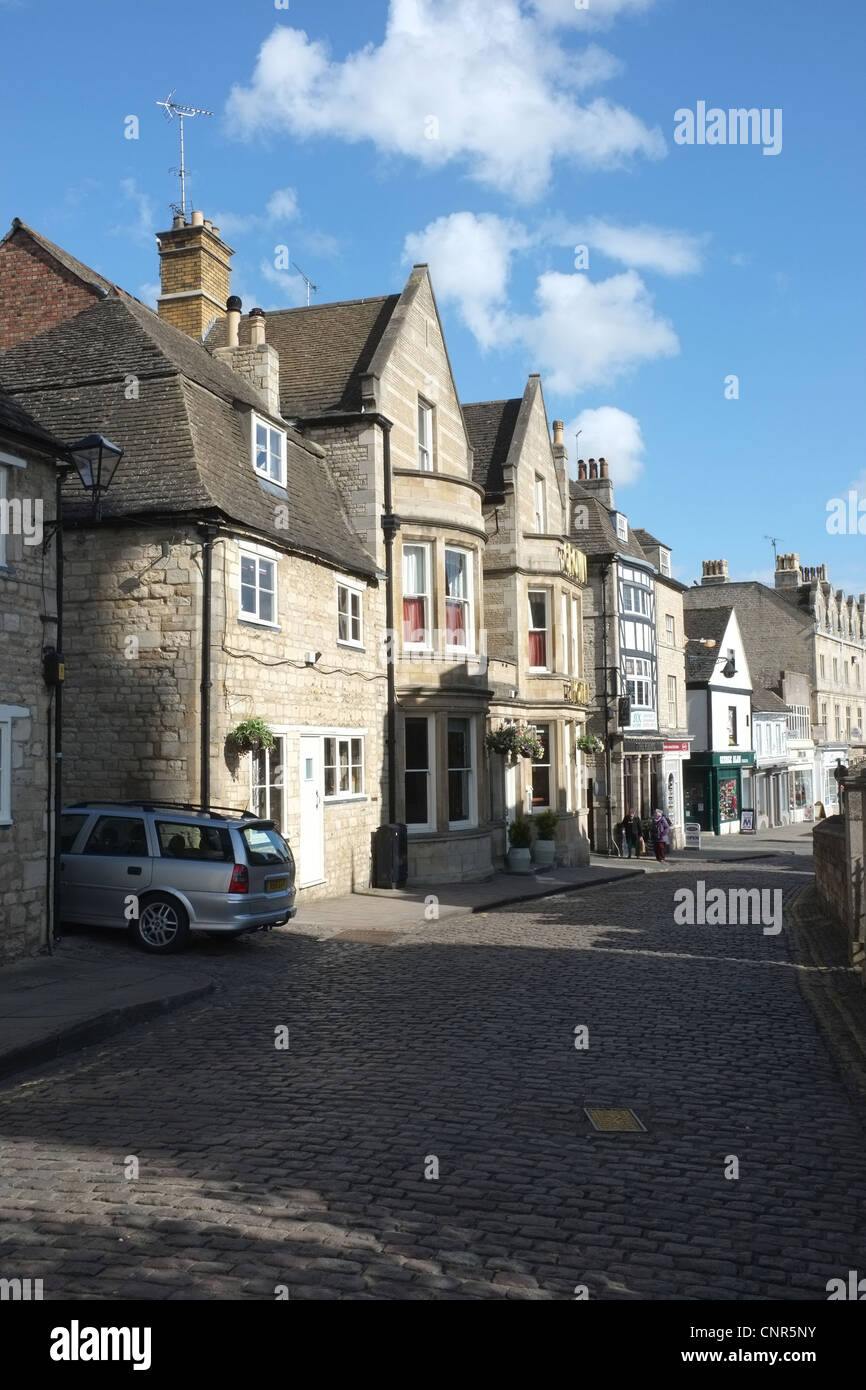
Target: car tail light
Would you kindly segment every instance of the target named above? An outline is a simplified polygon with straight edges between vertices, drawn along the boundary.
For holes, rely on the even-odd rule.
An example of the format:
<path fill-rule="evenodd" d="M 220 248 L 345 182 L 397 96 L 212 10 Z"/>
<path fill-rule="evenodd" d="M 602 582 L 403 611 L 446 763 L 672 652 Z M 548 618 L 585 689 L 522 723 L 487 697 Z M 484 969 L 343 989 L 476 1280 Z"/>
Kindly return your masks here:
<path fill-rule="evenodd" d="M 245 894 L 249 892 L 249 875 L 247 865 L 236 863 L 233 868 L 229 891 L 231 893 Z"/>

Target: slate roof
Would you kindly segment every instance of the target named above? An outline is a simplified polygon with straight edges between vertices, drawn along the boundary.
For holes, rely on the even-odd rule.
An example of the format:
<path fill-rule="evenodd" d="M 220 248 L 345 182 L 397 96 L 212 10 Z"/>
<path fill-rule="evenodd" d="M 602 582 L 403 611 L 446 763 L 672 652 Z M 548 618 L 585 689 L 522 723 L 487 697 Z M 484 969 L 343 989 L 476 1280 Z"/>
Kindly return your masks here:
<path fill-rule="evenodd" d="M 523 399 L 514 398 L 506 400 L 470 403 L 462 406 L 467 432 L 474 451 L 473 481 L 484 489 L 486 495 L 501 496 L 504 486 L 504 467 L 514 435 Z"/>
<path fill-rule="evenodd" d="M 53 435 L 44 429 L 9 395 L 0 390 L 0 435 L 19 437 L 29 444 L 41 450 L 47 450 L 61 456 L 65 454 L 65 446 Z"/>
<path fill-rule="evenodd" d="M 787 708 L 783 700 L 774 692 L 762 689 L 757 689 L 752 691 L 751 700 L 751 707 L 754 712 L 763 713 L 776 713 L 787 714 Z"/>
<path fill-rule="evenodd" d="M 571 481 L 569 486 L 572 508 L 579 503 L 587 506 L 587 528 L 573 532 L 573 538 L 580 549 L 590 557 L 612 552 L 641 561 L 646 564 L 651 563 L 642 548 L 632 527 L 628 528 L 628 540 L 624 542 L 618 538 L 613 516 L 593 492 L 584 488 L 579 482 Z"/>
<path fill-rule="evenodd" d="M 243 378 L 141 303 L 122 293 L 99 300 L 75 317 L 0 356 L 0 384 L 46 428 L 70 440 L 92 432 L 104 434 L 126 451 L 104 504 L 104 519 L 179 514 L 225 519 L 257 531 L 279 546 L 322 557 L 348 570 L 369 575 L 376 568 L 351 526 L 321 450 L 290 429 L 287 444 L 287 492 L 260 481 L 253 471 L 244 417 L 253 409 L 267 415 L 261 397 Z M 69 504 L 72 517 L 86 505 L 70 483 Z M 289 527 L 278 527 L 276 505 L 287 501 Z M 138 399 L 126 399 L 128 378 L 138 378 Z"/>
<path fill-rule="evenodd" d="M 659 547 L 666 550 L 672 549 L 667 543 L 661 541 L 645 529 L 640 527 L 634 529 L 634 534 L 639 544 L 645 548 L 654 548 Z"/>
<path fill-rule="evenodd" d="M 288 418 L 306 419 L 339 412 L 358 412 L 362 406 L 361 379 L 366 372 L 401 297 L 393 295 L 276 311 L 266 315 L 266 338 L 279 352 L 281 385 L 280 396 L 281 413 Z M 224 319 L 213 326 L 205 341 L 209 350 L 226 345 L 227 323 Z M 241 343 L 249 342 L 249 317 L 242 316 L 239 334 Z"/>
<path fill-rule="evenodd" d="M 686 681 L 706 682 L 710 680 L 720 657 L 724 656 L 722 644 L 733 610 L 732 606 L 694 610 L 686 608 L 684 612 L 684 629 L 688 640 L 686 644 Z M 706 647 L 698 638 L 714 640 L 716 645 L 711 648 Z"/>
<path fill-rule="evenodd" d="M 28 236 L 50 257 L 68 273 L 86 285 L 96 289 L 103 294 L 118 292 L 118 287 L 94 270 L 43 236 L 37 231 L 19 219 L 14 218 L 9 232 L 1 240 L 10 239 L 19 230 Z"/>

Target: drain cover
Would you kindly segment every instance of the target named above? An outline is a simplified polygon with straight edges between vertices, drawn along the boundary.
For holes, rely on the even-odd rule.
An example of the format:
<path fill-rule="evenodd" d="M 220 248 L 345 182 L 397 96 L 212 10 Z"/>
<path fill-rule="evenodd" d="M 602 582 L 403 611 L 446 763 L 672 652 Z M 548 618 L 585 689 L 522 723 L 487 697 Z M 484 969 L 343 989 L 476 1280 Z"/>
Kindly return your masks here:
<path fill-rule="evenodd" d="M 632 1109 L 625 1108 L 584 1107 L 584 1111 L 597 1132 L 632 1132 L 641 1131 L 646 1132 L 646 1128 Z"/>

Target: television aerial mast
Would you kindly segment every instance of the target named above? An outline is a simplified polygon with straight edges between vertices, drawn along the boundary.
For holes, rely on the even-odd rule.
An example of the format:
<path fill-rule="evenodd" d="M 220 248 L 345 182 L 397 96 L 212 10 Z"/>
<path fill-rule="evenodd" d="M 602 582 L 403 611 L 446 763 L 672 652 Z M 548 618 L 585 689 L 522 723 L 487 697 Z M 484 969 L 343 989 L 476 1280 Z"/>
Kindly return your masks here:
<path fill-rule="evenodd" d="M 177 116 L 179 120 L 180 144 L 180 166 L 169 171 L 179 176 L 181 188 L 181 199 L 179 204 L 174 203 L 170 205 L 176 214 L 186 217 L 186 179 L 188 171 L 185 166 L 184 135 L 184 120 L 199 115 L 212 116 L 214 112 L 182 104 L 174 101 L 172 91 L 164 101 L 157 101 L 156 104 L 164 108 L 166 118 L 170 120 Z"/>
<path fill-rule="evenodd" d="M 292 262 L 293 267 L 303 279 L 306 285 L 307 301 L 308 308 L 311 302 L 311 292 L 318 292 L 318 286 L 314 284 L 308 276 L 301 269 L 295 262 Z"/>
<path fill-rule="evenodd" d="M 777 546 L 781 538 L 777 538 L 766 534 L 764 538 L 772 544 L 774 553 L 774 568 L 778 568 Z"/>

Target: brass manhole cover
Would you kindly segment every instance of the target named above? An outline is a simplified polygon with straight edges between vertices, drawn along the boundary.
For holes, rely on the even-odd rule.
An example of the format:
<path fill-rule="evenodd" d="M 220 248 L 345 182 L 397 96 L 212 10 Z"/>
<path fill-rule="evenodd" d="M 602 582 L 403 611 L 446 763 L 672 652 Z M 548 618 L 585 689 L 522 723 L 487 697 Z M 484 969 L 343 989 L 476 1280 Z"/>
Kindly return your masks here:
<path fill-rule="evenodd" d="M 646 1128 L 632 1110 L 626 1108 L 585 1107 L 584 1111 L 597 1132 L 646 1132 Z"/>

